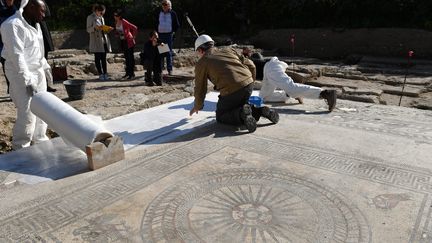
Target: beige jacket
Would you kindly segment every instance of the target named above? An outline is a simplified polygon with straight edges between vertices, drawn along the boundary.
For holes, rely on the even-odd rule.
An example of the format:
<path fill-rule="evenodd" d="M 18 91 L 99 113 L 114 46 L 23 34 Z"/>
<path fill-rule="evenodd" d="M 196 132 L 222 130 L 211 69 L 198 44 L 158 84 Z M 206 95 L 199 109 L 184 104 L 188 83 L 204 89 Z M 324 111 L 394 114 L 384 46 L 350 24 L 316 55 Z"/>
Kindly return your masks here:
<path fill-rule="evenodd" d="M 91 13 L 87 18 L 87 33 L 88 31 L 90 37 L 89 46 L 89 51 L 92 53 L 101 52 L 105 52 L 104 45 L 106 39 L 106 41 L 107 46 L 108 50 L 106 51 L 111 52 L 111 44 L 108 35 L 102 32 L 104 31 L 100 30 L 96 30 L 94 26 L 97 26 L 96 19 L 97 21 L 97 17 L 95 13 Z M 105 24 L 103 17 L 101 17 L 102 19 L 102 24 Z M 104 39 L 105 36 L 105 41 Z"/>
<path fill-rule="evenodd" d="M 207 93 L 207 80 L 210 80 L 220 92 L 220 96 L 225 96 L 235 92 L 248 85 L 254 82 L 256 73 L 256 68 L 252 61 L 242 55 L 238 54 L 234 49 L 230 48 L 220 49 L 212 48 L 199 60 L 195 67 L 195 88 L 194 92 L 195 100 L 194 107 L 198 109 L 202 109 L 206 93 Z"/>

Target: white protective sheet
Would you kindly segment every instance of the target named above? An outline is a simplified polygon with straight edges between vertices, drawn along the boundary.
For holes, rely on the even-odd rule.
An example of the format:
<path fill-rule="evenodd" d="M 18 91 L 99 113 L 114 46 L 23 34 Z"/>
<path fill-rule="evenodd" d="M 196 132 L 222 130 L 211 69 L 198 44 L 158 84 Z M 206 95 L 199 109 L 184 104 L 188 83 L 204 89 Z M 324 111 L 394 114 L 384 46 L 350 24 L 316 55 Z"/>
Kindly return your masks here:
<path fill-rule="evenodd" d="M 40 92 L 33 96 L 30 108 L 33 113 L 47 123 L 49 127 L 56 131 L 67 143 L 70 143 L 85 152 L 85 146 L 94 142 L 101 141 L 114 135 L 111 132 L 107 131 L 103 126 L 96 123 L 86 116 L 79 112 L 69 105 L 51 93 L 45 92 Z"/>

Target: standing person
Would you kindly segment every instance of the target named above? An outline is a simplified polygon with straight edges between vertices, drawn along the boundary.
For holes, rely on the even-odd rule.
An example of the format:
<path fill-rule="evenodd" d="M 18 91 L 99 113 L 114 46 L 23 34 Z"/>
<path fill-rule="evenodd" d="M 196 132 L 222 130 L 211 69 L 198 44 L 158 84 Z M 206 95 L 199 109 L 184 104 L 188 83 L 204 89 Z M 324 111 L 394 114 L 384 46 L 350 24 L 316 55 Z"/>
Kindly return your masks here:
<path fill-rule="evenodd" d="M 110 28 L 106 30 L 105 27 L 105 22 L 103 16 L 105 12 L 105 6 L 100 4 L 95 4 L 93 7 L 93 13 L 87 17 L 87 31 L 89 34 L 89 51 L 93 53 L 95 57 L 95 65 L 99 75 L 99 80 L 108 80 L 107 69 L 107 59 L 106 61 L 107 52 L 111 52 L 111 44 L 108 36 L 107 31 L 111 30 Z"/>
<path fill-rule="evenodd" d="M 50 51 L 54 51 L 54 46 L 50 32 L 46 23 L 45 18 L 50 17 L 51 17 L 51 13 L 48 6 L 45 1 L 46 0 L 43 0 L 44 3 L 46 8 L 45 12 L 45 16 L 44 20 L 40 22 L 40 25 L 43 37 L 44 43 L 44 56 L 48 61 L 48 54 Z M 56 89 L 52 87 L 53 85 L 53 80 L 47 80 L 47 91 L 50 92 L 56 92 Z"/>
<path fill-rule="evenodd" d="M 264 65 L 262 85 L 259 96 L 266 102 L 284 102 L 287 98 L 287 96 L 297 98 L 303 98 L 317 99 L 321 98 L 327 101 L 329 111 L 331 112 L 335 108 L 337 97 L 336 90 L 326 90 L 313 86 L 295 83 L 285 72 L 288 64 L 277 59 L 277 57 L 273 57 Z M 283 91 L 276 90 L 277 87 L 283 90 Z"/>
<path fill-rule="evenodd" d="M 158 49 L 158 45 L 160 45 L 158 38 L 158 32 L 153 30 L 149 34 L 149 40 L 145 43 L 143 52 L 142 53 L 142 63 L 146 71 L 145 74 L 145 83 L 149 86 L 154 86 L 154 84 L 161 86 L 162 84 L 162 71 L 160 63 L 161 63 L 161 58 Z"/>
<path fill-rule="evenodd" d="M 134 52 L 134 48 L 136 44 L 135 40 L 138 32 L 138 28 L 134 25 L 123 18 L 123 11 L 121 9 L 114 11 L 115 24 L 115 28 L 116 32 L 119 37 L 121 42 L 121 46 L 124 52 L 125 59 L 126 65 L 125 69 L 126 73 L 123 77 L 129 80 L 135 78 L 134 69 L 135 65 Z"/>
<path fill-rule="evenodd" d="M 169 75 L 172 75 L 173 66 L 172 65 L 172 59 L 173 53 L 172 49 L 173 41 L 173 37 L 180 25 L 177 16 L 176 12 L 172 8 L 172 4 L 170 0 L 162 0 L 162 9 L 159 13 L 157 17 L 157 29 L 159 34 L 160 40 L 164 43 L 168 44 L 170 51 L 165 54 L 162 58 L 161 62 L 162 68 L 164 65 L 164 60 L 166 56 L 167 70 Z"/>
<path fill-rule="evenodd" d="M 253 83 L 255 79 L 255 67 L 251 60 L 239 54 L 233 48 L 223 49 L 218 49 L 214 47 L 214 42 L 210 36 L 206 35 L 200 35 L 195 42 L 195 49 L 199 58 L 195 68 L 195 75 L 194 106 L 190 111 L 190 115 L 203 109 L 204 102 L 207 91 L 207 83 L 209 79 L 220 92 L 216 110 L 216 118 L 217 122 L 238 126 L 239 125 L 245 125 L 249 132 L 254 132 L 256 129 L 256 122 L 262 116 L 268 119 L 275 124 L 279 121 L 279 116 L 277 112 L 267 107 L 257 107 L 249 105 L 248 101 L 253 89 Z"/>
<path fill-rule="evenodd" d="M 16 8 L 14 4 L 14 0 L 0 0 L 0 25 L 8 18 L 14 14 L 16 10 Z M 2 57 L 0 57 L 0 62 L 2 63 L 3 73 L 5 74 L 5 69 L 4 67 L 5 63 L 5 59 Z M 6 75 L 5 75 L 5 79 L 7 84 L 7 92 L 9 95 L 9 81 Z M 3 47 L 3 43 L 0 37 L 0 52 L 2 51 Z"/>
<path fill-rule="evenodd" d="M 47 124 L 30 112 L 30 103 L 34 93 L 46 91 L 46 77 L 52 77 L 51 69 L 44 56 L 44 47 L 42 34 L 39 23 L 43 20 L 45 11 L 45 3 L 41 0 L 23 0 L 18 11 L 1 25 L 1 33 L 4 45 L 2 56 L 6 59 L 5 66 L 5 71 L 10 81 L 10 95 L 17 109 L 17 118 L 13 130 L 12 146 L 14 150 L 30 146 L 31 141 L 38 142 L 48 140 L 46 134 Z"/>

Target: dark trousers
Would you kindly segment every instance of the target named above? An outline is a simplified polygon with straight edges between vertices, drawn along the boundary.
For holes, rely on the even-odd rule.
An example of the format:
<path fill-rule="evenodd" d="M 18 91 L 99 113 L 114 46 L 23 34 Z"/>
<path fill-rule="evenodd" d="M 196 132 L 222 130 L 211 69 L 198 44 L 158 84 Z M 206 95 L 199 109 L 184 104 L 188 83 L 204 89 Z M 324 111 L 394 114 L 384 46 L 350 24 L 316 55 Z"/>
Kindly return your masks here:
<path fill-rule="evenodd" d="M 154 82 L 154 83 L 158 85 L 162 84 L 162 76 L 160 71 L 158 71 L 151 69 L 146 69 L 145 76 L 145 82 L 150 84 Z"/>
<path fill-rule="evenodd" d="M 249 98 L 252 94 L 253 86 L 254 85 L 250 84 L 231 94 L 224 96 L 219 95 L 216 111 L 216 120 L 221 123 L 233 125 L 242 125 L 243 123 L 242 118 L 241 120 L 240 113 L 242 108 L 244 104 L 248 103 Z"/>
<path fill-rule="evenodd" d="M 126 40 L 122 40 L 123 43 L 122 44 L 124 52 L 125 62 L 126 68 L 125 66 L 126 75 L 130 76 L 134 76 L 135 59 L 134 58 L 134 47 L 132 47 L 128 48 L 127 45 Z"/>
<path fill-rule="evenodd" d="M 160 61 L 159 59 L 156 59 L 152 61 L 148 61 L 148 60 L 144 62 L 144 68 L 146 69 L 145 76 L 145 82 L 149 83 L 153 83 L 153 82 L 159 85 L 162 84 L 162 72 L 161 68 Z"/>
<path fill-rule="evenodd" d="M 9 95 L 9 81 L 5 73 L 5 59 L 2 57 L 0 57 L 0 59 L 2 66 L 3 71 L 7 85 L 7 92 Z"/>
<path fill-rule="evenodd" d="M 106 58 L 107 54 L 106 52 L 97 52 L 99 53 L 94 53 L 95 57 L 95 65 L 97 70 L 100 76 L 102 74 L 107 74 L 107 62 Z"/>

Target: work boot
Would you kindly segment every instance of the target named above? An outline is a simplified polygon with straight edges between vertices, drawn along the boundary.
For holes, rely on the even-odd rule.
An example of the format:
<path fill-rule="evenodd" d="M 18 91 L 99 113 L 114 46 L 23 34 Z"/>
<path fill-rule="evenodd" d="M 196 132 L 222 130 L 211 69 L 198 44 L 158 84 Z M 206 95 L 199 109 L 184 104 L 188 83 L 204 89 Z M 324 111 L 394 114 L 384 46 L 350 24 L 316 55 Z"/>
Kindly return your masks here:
<path fill-rule="evenodd" d="M 249 104 L 244 104 L 240 111 L 240 117 L 243 123 L 251 134 L 253 132 L 255 131 L 257 126 L 255 118 L 252 115 L 252 110 Z"/>
<path fill-rule="evenodd" d="M 320 98 L 321 98 L 325 99 L 329 107 L 330 108 L 328 108 L 330 112 L 334 110 L 335 106 L 336 106 L 337 94 L 336 90 L 323 90 L 320 94 Z"/>
<path fill-rule="evenodd" d="M 261 112 L 262 116 L 266 118 L 272 122 L 272 123 L 277 124 L 279 120 L 279 115 L 275 110 L 265 106 L 261 108 Z"/>

